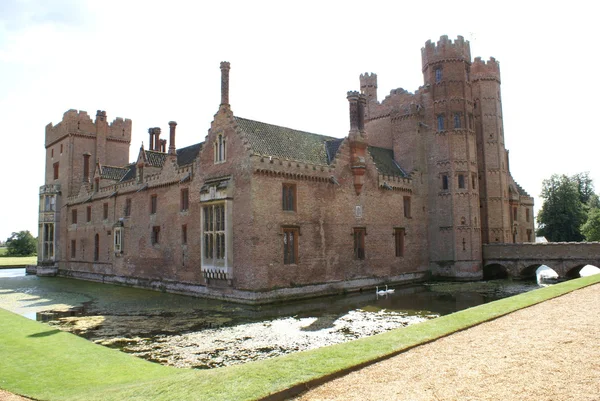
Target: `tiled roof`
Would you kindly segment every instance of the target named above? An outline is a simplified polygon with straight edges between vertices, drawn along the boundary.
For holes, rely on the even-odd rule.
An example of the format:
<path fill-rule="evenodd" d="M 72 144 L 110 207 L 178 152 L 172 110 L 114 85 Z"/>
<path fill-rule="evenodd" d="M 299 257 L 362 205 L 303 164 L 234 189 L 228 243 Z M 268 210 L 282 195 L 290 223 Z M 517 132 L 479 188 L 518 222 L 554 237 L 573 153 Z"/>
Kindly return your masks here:
<path fill-rule="evenodd" d="M 254 153 L 259 155 L 272 156 L 304 162 L 324 165 L 329 164 L 328 152 L 325 145 L 329 141 L 336 140 L 336 138 L 305 132 L 237 117 L 234 118 L 239 128 L 245 133 L 251 148 Z"/>
<path fill-rule="evenodd" d="M 180 166 L 192 163 L 197 156 L 199 152 L 202 149 L 204 142 L 196 144 L 187 147 L 178 149 L 177 152 L 177 164 Z"/>
<path fill-rule="evenodd" d="M 167 155 L 166 153 L 159 152 L 147 150 L 145 150 L 146 156 L 146 158 L 151 167 L 161 167 L 163 166 L 166 159 Z"/>
<path fill-rule="evenodd" d="M 335 158 L 339 148 L 344 139 L 345 138 L 339 138 L 341 139 L 336 139 L 330 140 L 325 143 L 328 160 L 329 164 L 331 164 Z"/>
<path fill-rule="evenodd" d="M 136 164 L 134 163 L 132 163 L 124 167 L 128 169 L 127 173 L 122 177 L 120 181 L 123 182 L 131 180 L 135 178 L 136 176 Z"/>
<path fill-rule="evenodd" d="M 385 175 L 406 177 L 407 175 L 397 163 L 395 163 L 393 150 L 384 148 L 369 146 L 368 150 L 372 157 L 377 169 L 379 173 Z"/>
<path fill-rule="evenodd" d="M 100 175 L 102 179 L 107 179 L 119 181 L 127 174 L 128 168 L 108 166 L 101 166 Z"/>

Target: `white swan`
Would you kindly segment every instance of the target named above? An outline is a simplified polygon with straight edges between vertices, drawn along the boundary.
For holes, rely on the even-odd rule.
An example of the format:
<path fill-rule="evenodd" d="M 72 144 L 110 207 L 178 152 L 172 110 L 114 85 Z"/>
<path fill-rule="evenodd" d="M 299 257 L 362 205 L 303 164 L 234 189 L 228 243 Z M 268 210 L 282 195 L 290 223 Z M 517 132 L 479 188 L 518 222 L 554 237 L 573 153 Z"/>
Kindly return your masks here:
<path fill-rule="evenodd" d="M 384 290 L 378 290 L 378 285 L 376 288 L 376 294 L 379 295 L 384 295 L 388 293 Z"/>
<path fill-rule="evenodd" d="M 394 293 L 395 291 L 395 289 L 388 289 L 388 285 L 386 285 L 386 290 L 385 288 L 386 293 Z"/>

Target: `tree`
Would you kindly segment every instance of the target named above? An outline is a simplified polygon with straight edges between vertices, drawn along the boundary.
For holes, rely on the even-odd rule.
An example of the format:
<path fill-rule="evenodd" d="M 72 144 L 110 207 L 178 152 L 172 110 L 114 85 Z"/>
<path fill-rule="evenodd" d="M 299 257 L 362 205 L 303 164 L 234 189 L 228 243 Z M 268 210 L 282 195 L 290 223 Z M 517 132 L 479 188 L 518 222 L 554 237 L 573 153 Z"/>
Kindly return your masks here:
<path fill-rule="evenodd" d="M 588 214 L 587 221 L 581 226 L 581 231 L 584 236 L 586 241 L 600 241 L 600 208 L 591 208 Z"/>
<path fill-rule="evenodd" d="M 587 218 L 585 203 L 592 198 L 593 186 L 586 174 L 573 176 L 573 177 L 554 175 L 549 179 L 543 181 L 542 196 L 544 202 L 537 218 L 539 225 L 537 234 L 545 237 L 551 242 L 570 241 L 582 241 L 584 237 L 580 230 Z"/>
<path fill-rule="evenodd" d="M 13 232 L 11 236 L 6 240 L 7 248 L 7 254 L 10 256 L 29 256 L 37 254 L 37 240 L 32 235 L 29 231 L 21 231 L 19 232 Z"/>

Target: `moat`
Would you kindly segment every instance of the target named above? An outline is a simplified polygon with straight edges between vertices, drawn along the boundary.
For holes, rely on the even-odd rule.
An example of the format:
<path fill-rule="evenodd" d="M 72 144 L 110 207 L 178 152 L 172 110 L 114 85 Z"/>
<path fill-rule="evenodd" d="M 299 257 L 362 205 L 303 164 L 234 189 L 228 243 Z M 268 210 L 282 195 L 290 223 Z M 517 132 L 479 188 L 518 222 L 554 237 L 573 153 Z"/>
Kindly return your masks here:
<path fill-rule="evenodd" d="M 250 306 L 105 284 L 61 278 L 44 278 L 24 275 L 24 269 L 0 270 L 0 307 L 33 319 L 44 321 L 63 330 L 72 332 L 97 343 L 166 365 L 204 369 L 247 362 L 320 347 L 368 336 L 403 327 L 484 303 L 538 288 L 536 282 L 502 280 L 466 283 L 432 283 L 396 288 L 394 293 L 381 296 L 375 293 L 375 289 L 347 295 L 326 297 L 265 306 Z"/>

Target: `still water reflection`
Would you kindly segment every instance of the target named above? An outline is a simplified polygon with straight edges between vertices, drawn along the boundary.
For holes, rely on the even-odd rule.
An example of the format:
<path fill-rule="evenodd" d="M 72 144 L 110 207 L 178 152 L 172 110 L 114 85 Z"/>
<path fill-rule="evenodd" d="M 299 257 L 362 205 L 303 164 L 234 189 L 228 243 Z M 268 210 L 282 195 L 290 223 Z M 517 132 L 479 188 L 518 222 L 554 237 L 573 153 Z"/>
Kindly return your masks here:
<path fill-rule="evenodd" d="M 143 358 L 178 367 L 210 368 L 256 360 L 347 341 L 402 327 L 480 304 L 537 288 L 535 283 L 502 280 L 472 283 L 436 283 L 397 288 L 393 294 L 378 296 L 373 289 L 359 293 L 256 307 L 103 284 L 60 278 L 41 278 L 24 275 L 24 268 L 22 272 L 0 271 L 0 307 L 44 321 L 104 345 L 117 348 Z"/>

